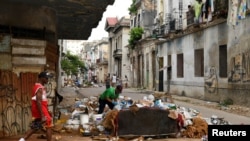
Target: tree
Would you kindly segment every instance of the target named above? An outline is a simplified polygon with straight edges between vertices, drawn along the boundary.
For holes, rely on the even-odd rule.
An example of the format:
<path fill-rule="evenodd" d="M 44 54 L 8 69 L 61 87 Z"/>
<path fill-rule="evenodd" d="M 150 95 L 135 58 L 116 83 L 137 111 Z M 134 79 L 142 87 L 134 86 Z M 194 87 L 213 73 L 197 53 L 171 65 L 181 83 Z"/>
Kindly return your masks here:
<path fill-rule="evenodd" d="M 86 68 L 84 64 L 80 59 L 78 56 L 70 54 L 69 50 L 65 55 L 61 61 L 61 67 L 65 72 L 67 75 L 74 74 L 72 75 L 77 75 L 79 71 L 79 68 L 81 72 L 82 72 L 86 70 Z"/>

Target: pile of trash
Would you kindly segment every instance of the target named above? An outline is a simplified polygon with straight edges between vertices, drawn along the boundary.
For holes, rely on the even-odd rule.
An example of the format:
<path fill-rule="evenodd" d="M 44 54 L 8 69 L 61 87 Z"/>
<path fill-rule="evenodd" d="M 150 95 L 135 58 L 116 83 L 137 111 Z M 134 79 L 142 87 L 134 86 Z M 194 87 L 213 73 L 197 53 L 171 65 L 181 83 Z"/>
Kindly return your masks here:
<path fill-rule="evenodd" d="M 57 128 L 53 131 L 62 132 L 74 132 L 79 133 L 84 136 L 92 136 L 109 135 L 114 136 L 116 135 L 115 130 L 116 127 L 115 122 L 117 116 L 120 110 L 124 110 L 125 109 L 135 113 L 141 108 L 145 107 L 149 107 L 158 108 L 164 110 L 169 110 L 169 114 L 168 117 L 174 119 L 179 127 L 179 131 L 176 137 L 199 138 L 206 138 L 208 130 L 208 125 L 225 125 L 230 123 L 219 117 L 215 115 L 208 118 L 202 117 L 200 112 L 194 109 L 179 106 L 174 103 L 170 95 L 155 93 L 144 97 L 142 100 L 134 101 L 129 97 L 124 96 L 120 96 L 117 104 L 113 110 L 110 110 L 107 106 L 105 109 L 103 114 L 97 114 L 98 108 L 98 97 L 93 96 L 86 98 L 80 99 L 76 97 L 75 102 L 70 109 L 66 109 L 63 107 L 57 107 L 58 111 L 57 118 L 56 126 Z"/>

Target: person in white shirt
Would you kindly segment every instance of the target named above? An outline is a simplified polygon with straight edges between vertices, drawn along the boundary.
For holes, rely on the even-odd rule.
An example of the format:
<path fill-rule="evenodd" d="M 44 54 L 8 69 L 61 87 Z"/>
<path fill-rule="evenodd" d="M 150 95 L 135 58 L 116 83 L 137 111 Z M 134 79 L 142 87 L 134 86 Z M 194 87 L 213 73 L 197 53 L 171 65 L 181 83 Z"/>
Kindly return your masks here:
<path fill-rule="evenodd" d="M 117 78 L 115 74 L 113 74 L 111 81 L 112 79 L 112 87 L 115 87 L 116 86 Z"/>

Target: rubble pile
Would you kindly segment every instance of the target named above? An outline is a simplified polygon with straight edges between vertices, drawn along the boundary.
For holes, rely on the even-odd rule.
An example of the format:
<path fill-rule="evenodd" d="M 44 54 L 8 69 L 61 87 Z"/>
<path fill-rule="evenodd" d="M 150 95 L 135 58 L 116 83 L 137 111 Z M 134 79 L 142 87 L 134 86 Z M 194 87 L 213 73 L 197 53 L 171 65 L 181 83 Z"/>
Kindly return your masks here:
<path fill-rule="evenodd" d="M 66 109 L 62 107 L 57 108 L 60 116 L 61 117 L 57 117 L 57 121 L 55 125 L 54 132 L 63 132 L 70 133 L 74 132 L 81 135 L 86 136 L 93 136 L 101 138 L 105 138 L 108 136 L 113 137 L 117 135 L 117 120 L 117 116 L 122 109 L 130 110 L 135 117 L 137 113 L 142 107 L 157 108 L 163 110 L 168 110 L 170 115 L 166 116 L 170 118 L 178 125 L 178 130 L 175 136 L 176 137 L 198 138 L 202 138 L 207 135 L 208 125 L 211 124 L 230 124 L 222 118 L 217 117 L 215 115 L 209 118 L 202 117 L 199 111 L 190 108 L 182 107 L 176 105 L 170 96 L 164 93 L 163 94 L 155 93 L 147 96 L 142 99 L 137 101 L 133 101 L 130 97 L 120 96 L 118 103 L 112 111 L 107 107 L 105 109 L 103 114 L 97 114 L 98 108 L 98 97 L 91 97 L 80 99 L 76 97 L 74 105 L 70 108 Z"/>

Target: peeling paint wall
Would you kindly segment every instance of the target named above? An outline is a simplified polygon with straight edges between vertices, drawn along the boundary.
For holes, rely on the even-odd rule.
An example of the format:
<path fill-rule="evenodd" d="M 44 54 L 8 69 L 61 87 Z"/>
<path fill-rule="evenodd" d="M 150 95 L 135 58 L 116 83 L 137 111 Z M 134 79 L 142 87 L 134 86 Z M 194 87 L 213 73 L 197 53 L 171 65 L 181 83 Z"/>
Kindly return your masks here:
<path fill-rule="evenodd" d="M 226 22 L 209 27 L 204 29 L 164 43 L 162 46 L 158 46 L 159 51 L 159 55 L 164 57 L 164 65 L 166 67 L 168 55 L 171 54 L 172 73 L 171 80 L 170 92 L 173 93 L 212 101 L 221 102 L 227 99 L 233 99 L 235 104 L 250 106 L 250 51 L 250 19 L 249 16 L 245 19 L 239 21 L 238 25 L 234 26 L 228 25 Z M 204 53 L 204 76 L 195 76 L 195 49 L 203 49 Z M 177 55 L 183 53 L 183 58 L 184 77 L 177 77 Z M 167 90 L 167 79 L 164 77 L 164 89 Z M 221 50 L 224 46 L 225 50 L 223 55 Z M 225 61 L 220 61 L 225 57 L 226 57 Z"/>
<path fill-rule="evenodd" d="M 144 57 L 144 69 L 142 71 L 144 72 L 142 77 L 144 78 L 144 81 L 141 82 L 143 87 L 145 87 L 150 90 L 155 90 L 155 86 L 156 87 L 154 84 L 155 78 L 155 66 L 156 62 L 155 57 L 156 57 L 154 53 L 155 53 L 155 43 L 152 39 L 151 41 L 146 41 L 146 42 L 142 44 Z"/>
<path fill-rule="evenodd" d="M 121 79 L 123 80 L 123 84 L 125 84 L 126 80 L 125 75 L 126 75 L 128 79 L 127 84 L 128 87 L 131 87 L 131 66 L 130 59 L 127 54 L 128 54 L 129 51 L 127 47 L 125 46 L 128 44 L 129 34 L 128 34 L 130 30 L 128 26 L 128 28 L 124 27 L 123 26 L 122 35 L 122 39 L 121 43 L 122 49 L 122 70 L 121 75 L 122 73 Z"/>

